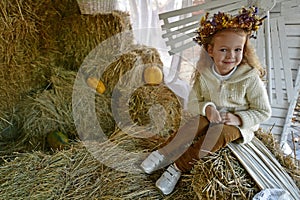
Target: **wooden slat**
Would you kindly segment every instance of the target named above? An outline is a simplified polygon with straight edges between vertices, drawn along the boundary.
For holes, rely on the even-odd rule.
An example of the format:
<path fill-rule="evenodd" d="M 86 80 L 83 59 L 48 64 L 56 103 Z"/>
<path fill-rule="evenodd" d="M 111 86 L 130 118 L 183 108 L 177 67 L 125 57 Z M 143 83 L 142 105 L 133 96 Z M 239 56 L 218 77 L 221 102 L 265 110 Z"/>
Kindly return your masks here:
<path fill-rule="evenodd" d="M 299 48 L 288 48 L 288 52 L 287 53 L 291 59 L 300 59 L 300 52 Z"/>
<path fill-rule="evenodd" d="M 195 42 L 194 41 L 190 41 L 192 42 L 189 42 L 183 45 L 173 49 L 172 48 L 169 52 L 171 56 L 172 55 L 182 52 L 184 50 L 192 47 L 195 46 Z"/>
<path fill-rule="evenodd" d="M 287 116 L 285 121 L 285 125 L 283 129 L 283 133 L 282 135 L 281 142 L 283 142 L 287 141 L 287 137 L 289 133 L 288 132 L 289 127 L 291 126 L 292 120 L 293 115 L 295 107 L 297 102 L 300 89 L 300 69 L 298 69 L 297 78 L 295 81 L 295 86 L 293 87 L 293 91 L 294 95 L 293 98 L 290 103 L 287 114 L 286 116 Z"/>
<path fill-rule="evenodd" d="M 184 34 L 182 33 L 188 32 L 192 30 L 196 30 L 199 26 L 198 21 L 197 23 L 189 25 L 184 27 L 178 28 L 178 29 L 174 31 L 170 31 L 170 30 L 166 33 L 162 35 L 163 38 L 167 38 L 170 39 L 171 37 L 171 39 L 177 35 Z"/>
<path fill-rule="evenodd" d="M 298 71 L 300 63 L 300 60 L 291 60 L 291 65 L 292 65 L 291 69 L 294 70 Z"/>
<path fill-rule="evenodd" d="M 263 27 L 264 27 L 265 48 L 265 52 L 266 58 L 265 60 L 267 68 L 266 69 L 267 74 L 266 77 L 268 82 L 267 83 L 267 94 L 271 97 L 269 101 L 271 102 L 269 103 L 273 103 L 272 93 L 271 88 L 272 88 L 271 73 L 270 67 L 272 66 L 271 55 L 271 48 L 270 25 L 270 14 L 268 11 L 266 22 L 265 22 Z"/>
<path fill-rule="evenodd" d="M 288 100 L 287 97 L 284 97 L 288 95 L 284 94 L 283 103 L 279 104 L 278 104 L 274 102 L 271 103 L 272 108 L 273 107 L 276 106 L 278 108 L 283 108 L 287 109 L 287 106 L 286 105 L 288 104 Z M 273 99 L 276 99 L 276 95 L 274 91 L 272 91 L 272 95 Z"/>
<path fill-rule="evenodd" d="M 162 20 L 171 18 L 182 15 L 189 14 L 193 12 L 200 11 L 198 10 L 205 9 L 205 4 L 200 4 L 202 5 L 197 5 L 184 8 L 171 11 L 163 13 L 160 13 L 159 15 L 159 19 Z"/>
<path fill-rule="evenodd" d="M 288 37 L 287 40 L 287 44 L 289 48 L 296 48 L 294 47 L 299 48 L 300 44 L 300 34 L 299 37 L 291 36 L 293 37 Z"/>
<path fill-rule="evenodd" d="M 282 90 L 281 77 L 281 72 L 280 68 L 281 68 L 280 52 L 280 47 L 278 33 L 277 24 L 277 20 L 272 19 L 271 21 L 270 19 L 271 29 L 271 33 L 272 51 L 272 55 L 276 55 L 278 56 L 273 56 L 273 60 L 272 58 L 274 69 L 275 86 L 276 90 L 276 99 L 273 99 L 272 102 L 277 102 L 275 103 L 282 104 L 283 102 Z"/>
<path fill-rule="evenodd" d="M 281 9 L 281 4 L 277 2 L 279 1 L 277 0 L 276 0 L 276 4 L 275 5 L 272 9 L 271 12 L 273 17 L 274 12 L 276 15 L 278 12 L 278 15 L 280 15 Z"/>
<path fill-rule="evenodd" d="M 261 27 L 257 33 L 257 39 L 255 39 L 255 43 L 254 41 L 256 52 L 257 50 L 257 55 L 258 55 L 261 62 L 264 66 L 266 66 L 265 51 L 265 40 L 264 31 Z"/>
<path fill-rule="evenodd" d="M 287 94 L 286 85 L 286 83 L 285 85 L 286 81 L 284 78 L 283 80 L 284 76 L 279 83 L 282 84 L 282 92 L 283 94 Z M 272 78 L 272 81 L 273 87 L 275 83 L 275 80 L 276 79 Z M 275 88 L 273 88 L 275 87 L 271 88 L 275 90 Z M 291 71 L 292 73 L 292 70 Z"/>
<path fill-rule="evenodd" d="M 299 11 L 298 13 L 292 13 L 292 12 L 288 15 L 286 15 L 284 16 L 286 24 L 288 25 L 291 24 L 297 24 L 299 25 L 300 23 L 299 18 L 300 20 L 300 15 Z"/>
<path fill-rule="evenodd" d="M 287 36 L 292 37 L 290 36 L 294 36 L 299 37 L 300 35 L 300 29 L 299 25 L 288 25 L 290 26 L 286 26 L 286 30 Z"/>
<path fill-rule="evenodd" d="M 274 124 L 279 127 L 283 127 L 285 122 L 285 116 L 277 117 L 273 117 L 273 116 L 268 120 L 263 123 L 265 124 L 272 125 Z"/>
<path fill-rule="evenodd" d="M 188 14 L 197 11 L 202 10 L 206 10 L 217 7 L 221 7 L 225 5 L 227 5 L 233 3 L 239 2 L 242 0 L 232 0 L 228 1 L 206 1 L 206 3 L 197 5 L 184 8 L 167 12 L 159 14 L 159 19 L 163 19 L 170 18 L 177 16 Z"/>
<path fill-rule="evenodd" d="M 288 47 L 286 43 L 286 35 L 284 23 L 284 18 L 283 17 L 279 17 L 277 22 L 279 34 L 281 55 L 283 62 L 284 71 L 286 83 L 286 87 L 288 96 L 288 100 L 291 101 L 293 97 L 293 87 L 292 78 L 289 60 L 290 60 L 289 51 Z"/>
<path fill-rule="evenodd" d="M 206 10 L 210 13 L 216 13 L 220 11 L 221 12 L 226 12 L 233 15 L 238 13 L 237 12 L 241 7 L 245 6 L 245 2 L 241 1 L 238 2 L 237 2 L 233 4 L 228 4 L 224 5 L 221 7 L 212 7 L 208 10 Z"/>
<path fill-rule="evenodd" d="M 282 104 L 278 104 L 274 103 L 271 104 L 272 108 L 280 108 L 287 109 L 289 104 L 288 105 L 288 101 L 286 99 Z"/>
<path fill-rule="evenodd" d="M 291 1 L 283 1 L 281 4 L 281 15 L 291 15 L 291 13 L 300 13 L 300 4 L 299 6 L 300 2 L 297 0 L 293 0 Z"/>
<path fill-rule="evenodd" d="M 271 103 L 272 107 L 276 105 L 278 105 L 279 108 L 286 108 L 286 106 L 284 105 L 288 104 L 288 102 L 287 95 L 285 94 L 283 94 L 283 101 L 284 103 L 279 104 L 275 102 L 273 102 Z M 276 93 L 274 92 L 276 92 L 274 88 L 272 91 L 272 99 L 276 99 L 277 97 Z"/>
<path fill-rule="evenodd" d="M 163 30 L 167 29 L 171 29 L 175 27 L 181 27 L 187 24 L 197 22 L 201 19 L 200 18 L 198 15 L 194 15 L 196 16 L 193 16 L 181 19 L 178 20 L 170 23 L 167 23 L 161 26 Z"/>
<path fill-rule="evenodd" d="M 281 117 L 286 115 L 287 114 L 287 110 L 285 109 L 276 108 L 272 108 L 272 116 L 275 117 Z"/>
<path fill-rule="evenodd" d="M 177 35 L 179 36 L 175 38 L 166 42 L 167 45 L 170 46 L 180 43 L 184 43 L 187 39 L 189 42 L 193 40 L 191 39 L 196 36 L 196 34 L 192 32 L 193 33 L 181 34 L 181 36 Z"/>

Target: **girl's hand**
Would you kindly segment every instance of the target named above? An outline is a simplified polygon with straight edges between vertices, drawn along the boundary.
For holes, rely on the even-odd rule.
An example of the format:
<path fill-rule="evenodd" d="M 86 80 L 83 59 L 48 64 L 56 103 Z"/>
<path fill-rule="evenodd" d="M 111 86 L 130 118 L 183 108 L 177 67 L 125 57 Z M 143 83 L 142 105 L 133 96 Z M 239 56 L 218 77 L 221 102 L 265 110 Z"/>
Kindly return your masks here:
<path fill-rule="evenodd" d="M 222 119 L 218 110 L 212 106 L 207 106 L 205 110 L 207 119 L 212 123 L 222 123 L 223 120 Z"/>
<path fill-rule="evenodd" d="M 242 121 L 239 116 L 229 112 L 225 112 L 227 113 L 223 113 L 222 116 L 222 122 L 227 125 L 231 125 L 238 126 L 242 125 Z"/>

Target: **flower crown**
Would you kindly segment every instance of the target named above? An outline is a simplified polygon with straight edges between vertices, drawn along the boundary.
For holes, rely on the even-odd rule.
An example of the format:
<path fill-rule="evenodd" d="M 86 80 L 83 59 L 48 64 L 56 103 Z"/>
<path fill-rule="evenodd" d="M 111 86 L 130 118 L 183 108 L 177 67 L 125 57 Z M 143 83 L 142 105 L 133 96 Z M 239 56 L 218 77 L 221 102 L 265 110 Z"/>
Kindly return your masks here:
<path fill-rule="evenodd" d="M 258 11 L 257 7 L 249 7 L 249 9 L 243 8 L 239 11 L 239 14 L 234 16 L 226 13 L 220 12 L 216 14 L 214 14 L 212 18 L 208 19 L 209 13 L 206 13 L 206 15 L 202 17 L 201 21 L 200 22 L 200 26 L 196 32 L 198 35 L 197 37 L 193 38 L 199 45 L 207 44 L 210 37 L 219 31 L 223 30 L 224 29 L 242 29 L 251 34 L 253 30 L 254 31 L 257 31 L 262 24 L 262 21 L 268 16 L 265 16 L 261 18 L 257 15 Z M 256 38 L 253 34 L 251 37 Z"/>

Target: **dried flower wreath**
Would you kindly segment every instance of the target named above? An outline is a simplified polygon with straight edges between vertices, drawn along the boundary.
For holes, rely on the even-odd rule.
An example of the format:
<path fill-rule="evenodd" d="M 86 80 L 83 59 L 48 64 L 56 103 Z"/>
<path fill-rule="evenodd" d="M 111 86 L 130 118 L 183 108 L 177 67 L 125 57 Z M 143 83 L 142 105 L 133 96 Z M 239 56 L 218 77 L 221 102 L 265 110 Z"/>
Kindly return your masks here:
<path fill-rule="evenodd" d="M 196 32 L 199 35 L 193 39 L 195 41 L 200 45 L 207 44 L 210 37 L 219 31 L 223 30 L 224 29 L 242 29 L 250 33 L 252 38 L 256 38 L 253 34 L 253 32 L 256 32 L 262 24 L 262 22 L 267 16 L 260 18 L 257 13 L 258 13 L 258 8 L 256 7 L 249 7 L 249 9 L 243 8 L 239 11 L 239 14 L 234 16 L 227 13 L 220 12 L 216 14 L 212 15 L 214 16 L 208 19 L 209 13 L 206 13 L 206 15 L 202 17 L 201 21 L 200 22 L 200 26 Z"/>

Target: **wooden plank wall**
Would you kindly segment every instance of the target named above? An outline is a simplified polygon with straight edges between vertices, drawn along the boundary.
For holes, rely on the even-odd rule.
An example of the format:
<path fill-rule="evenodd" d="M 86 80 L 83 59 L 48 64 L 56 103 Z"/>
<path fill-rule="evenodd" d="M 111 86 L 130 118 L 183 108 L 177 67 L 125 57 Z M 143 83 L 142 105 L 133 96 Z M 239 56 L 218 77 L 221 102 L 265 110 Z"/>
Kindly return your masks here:
<path fill-rule="evenodd" d="M 267 128 L 273 127 L 272 132 L 279 141 L 284 141 L 288 138 L 290 122 L 292 117 L 291 112 L 294 108 L 296 96 L 297 96 L 299 92 L 296 88 L 296 81 L 300 64 L 300 11 L 299 0 L 290 0 L 286 1 L 279 1 L 271 12 L 270 14 L 271 32 L 271 36 L 272 64 L 271 68 L 272 76 L 272 105 L 273 115 L 271 119 L 262 125 L 262 127 Z"/>

